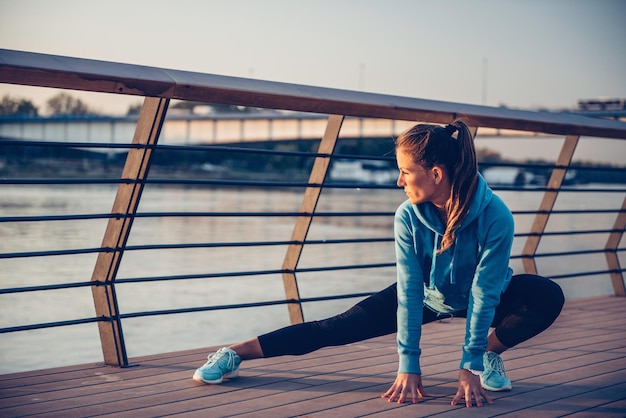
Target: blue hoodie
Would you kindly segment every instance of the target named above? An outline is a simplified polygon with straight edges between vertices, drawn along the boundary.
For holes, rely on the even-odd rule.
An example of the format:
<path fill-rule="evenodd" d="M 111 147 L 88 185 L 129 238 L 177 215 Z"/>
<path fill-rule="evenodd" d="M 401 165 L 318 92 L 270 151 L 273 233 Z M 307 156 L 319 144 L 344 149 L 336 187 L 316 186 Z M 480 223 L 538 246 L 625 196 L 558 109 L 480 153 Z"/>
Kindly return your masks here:
<path fill-rule="evenodd" d="M 434 207 L 430 202 L 414 205 L 407 200 L 396 210 L 394 226 L 397 269 L 398 309 L 397 313 L 398 327 L 397 337 L 399 358 L 399 372 L 421 374 L 419 361 L 423 305 L 436 312 L 448 314 L 467 309 L 466 332 L 460 368 L 464 369 L 483 370 L 483 355 L 486 349 L 488 332 L 501 294 L 509 284 L 513 272 L 508 265 L 514 233 L 513 215 L 503 202 L 487 185 L 484 179 L 479 175 L 478 186 L 467 216 L 457 230 L 455 243 L 441 254 L 437 253 L 445 228 Z"/>

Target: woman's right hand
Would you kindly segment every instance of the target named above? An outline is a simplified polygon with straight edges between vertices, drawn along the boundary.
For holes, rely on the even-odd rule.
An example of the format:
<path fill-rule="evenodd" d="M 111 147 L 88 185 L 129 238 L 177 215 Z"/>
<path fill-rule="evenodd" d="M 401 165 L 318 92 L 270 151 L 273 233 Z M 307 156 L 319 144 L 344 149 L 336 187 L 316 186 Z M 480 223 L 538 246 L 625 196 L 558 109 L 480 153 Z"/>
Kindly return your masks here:
<path fill-rule="evenodd" d="M 419 398 L 429 397 L 424 390 L 421 379 L 421 375 L 410 373 L 398 373 L 396 378 L 393 384 L 388 391 L 380 396 L 384 398 L 388 398 L 389 403 L 397 400 L 398 403 L 403 403 L 406 399 L 410 397 L 413 403 L 417 403 Z"/>

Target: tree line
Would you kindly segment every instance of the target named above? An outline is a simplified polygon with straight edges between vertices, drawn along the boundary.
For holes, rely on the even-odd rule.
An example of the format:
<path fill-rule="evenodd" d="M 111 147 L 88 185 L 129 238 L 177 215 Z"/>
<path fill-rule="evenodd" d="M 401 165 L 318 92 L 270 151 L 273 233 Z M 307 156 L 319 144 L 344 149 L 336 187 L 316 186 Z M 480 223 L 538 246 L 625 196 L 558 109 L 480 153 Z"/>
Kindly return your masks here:
<path fill-rule="evenodd" d="M 8 95 L 3 96 L 0 102 L 0 116 L 13 116 L 36 117 L 44 114 L 52 116 L 72 115 L 77 116 L 99 115 L 101 113 L 81 100 L 65 92 L 60 92 L 46 101 L 45 108 L 41 109 L 28 98 L 19 98 Z M 189 101 L 176 101 L 170 105 L 170 108 L 182 110 L 192 113 L 196 106 L 210 107 L 212 112 L 218 113 L 233 112 L 238 112 L 249 113 L 257 111 L 259 109 L 223 104 L 211 104 Z M 137 114 L 141 111 L 142 103 L 128 106 L 126 115 L 132 115 Z"/>
<path fill-rule="evenodd" d="M 73 96 L 67 93 L 61 92 L 47 100 L 45 109 L 45 113 L 53 116 L 66 115 L 92 115 L 99 113 L 80 99 Z M 33 103 L 30 99 L 24 98 L 15 98 L 5 94 L 0 101 L 0 115 L 23 116 L 35 117 L 40 115 L 41 109 Z"/>

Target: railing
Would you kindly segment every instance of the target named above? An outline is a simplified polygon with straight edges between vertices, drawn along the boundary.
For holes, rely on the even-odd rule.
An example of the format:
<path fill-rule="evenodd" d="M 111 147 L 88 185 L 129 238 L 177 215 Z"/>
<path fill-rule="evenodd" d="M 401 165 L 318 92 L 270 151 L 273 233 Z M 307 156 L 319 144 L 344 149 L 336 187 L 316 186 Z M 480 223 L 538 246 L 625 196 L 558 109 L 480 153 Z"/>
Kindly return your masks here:
<path fill-rule="evenodd" d="M 302 303 L 364 296 L 372 292 L 354 292 L 347 294 L 305 298 L 300 295 L 297 276 L 312 272 L 364 271 L 394 269 L 393 259 L 346 265 L 303 267 L 299 263 L 305 247 L 349 244 L 367 247 L 372 244 L 388 247 L 393 240 L 389 227 L 383 237 L 327 239 L 310 239 L 309 231 L 314 219 L 363 217 L 391 219 L 394 211 L 381 204 L 379 210 L 325 212 L 317 207 L 324 192 L 360 189 L 383 190 L 396 188 L 393 184 L 362 184 L 330 182 L 328 178 L 329 167 L 334 159 L 378 160 L 392 164 L 390 156 L 355 155 L 336 151 L 345 117 L 445 123 L 462 118 L 479 133 L 484 128 L 564 136 L 563 147 L 554 165 L 547 167 L 551 172 L 546 186 L 493 188 L 505 192 L 543 195 L 537 210 L 512 209 L 516 218 L 535 217 L 527 232 L 516 232 L 516 241 L 524 240 L 523 248 L 511 258 L 520 261 L 525 272 L 538 273 L 537 258 L 546 257 L 562 262 L 570 257 L 605 254 L 607 267 L 549 275 L 555 279 L 603 275 L 609 275 L 615 296 L 626 296 L 623 273 L 618 256 L 626 250 L 619 247 L 626 223 L 626 198 L 618 208 L 556 208 L 558 193 L 605 193 L 622 196 L 624 188 L 569 188 L 564 186 L 566 171 L 572 168 L 572 157 L 581 137 L 606 138 L 619 141 L 622 151 L 626 137 L 626 124 L 619 121 L 588 118 L 582 116 L 486 107 L 260 81 L 6 50 L 0 50 L 0 83 L 7 83 L 141 96 L 145 97 L 132 142 L 128 144 L 107 144 L 81 141 L 59 142 L 31 142 L 1 139 L 0 147 L 14 146 L 56 148 L 110 148 L 127 151 L 120 178 L 94 175 L 66 178 L 35 178 L 29 175 L 1 179 L 0 184 L 17 186 L 36 185 L 115 185 L 117 189 L 111 212 L 102 214 L 56 214 L 41 216 L 0 216 L 0 226 L 9 224 L 107 219 L 107 226 L 100 246 L 91 248 L 35 251 L 11 251 L 0 254 L 0 260 L 86 254 L 98 254 L 90 281 L 28 286 L 3 287 L 0 296 L 85 287 L 91 288 L 96 313 L 95 317 L 4 327 L 0 332 L 5 333 L 95 322 L 98 326 L 105 364 L 128 366 L 128 361 L 121 320 L 137 317 L 287 304 L 291 323 L 304 321 Z M 246 147 L 157 145 L 167 114 L 170 99 L 188 100 L 329 115 L 316 151 L 262 150 Z M 189 307 L 128 313 L 122 311 L 117 295 L 117 286 L 162 281 L 264 276 L 281 275 L 286 298 L 279 300 Z M 152 244 L 130 245 L 128 241 L 133 224 L 139 218 L 186 217 L 192 219 L 238 217 L 276 217 L 295 220 L 290 239 L 277 241 L 247 241 L 180 244 Z M 200 248 L 240 248 L 242 256 L 252 247 L 284 247 L 283 263 L 272 269 L 118 278 L 123 254 L 138 251 L 185 250 Z M 143 212 L 138 210 L 144 188 L 147 184 L 192 187 L 304 190 L 299 210 L 283 211 L 221 211 Z M 151 178 L 149 173 L 157 155 L 170 154 L 182 151 L 192 153 L 252 154 L 298 160 L 301 169 L 310 167 L 307 178 L 254 178 L 185 177 Z M 616 217 L 612 228 L 546 230 L 551 217 L 568 214 L 601 214 Z M 606 236 L 605 246 L 544 253 L 537 251 L 544 236 Z M 482 162 L 481 169 L 490 165 Z"/>

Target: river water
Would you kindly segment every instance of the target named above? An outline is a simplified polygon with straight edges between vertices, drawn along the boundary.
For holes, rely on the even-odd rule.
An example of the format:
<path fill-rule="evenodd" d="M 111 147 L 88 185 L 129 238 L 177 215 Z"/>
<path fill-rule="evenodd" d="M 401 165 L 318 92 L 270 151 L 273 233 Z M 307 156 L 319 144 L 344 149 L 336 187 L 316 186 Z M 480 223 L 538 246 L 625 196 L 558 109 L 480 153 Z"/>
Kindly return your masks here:
<path fill-rule="evenodd" d="M 223 344 L 251 337 L 289 324 L 286 305 L 125 319 L 123 328 L 129 357 Z M 121 313 L 129 313 L 154 310 L 279 300 L 284 298 L 281 275 L 277 274 L 220 278 L 205 278 L 120 284 L 117 288 Z M 286 248 L 281 245 L 259 247 L 198 248 L 126 251 L 117 278 L 193 275 L 280 269 Z M 166 217 L 135 219 L 128 245 L 278 241 L 290 240 L 295 217 Z M 0 373 L 102 361 L 97 324 L 85 324 L 40 330 L 0 334 Z M 147 185 L 142 198 L 139 212 L 183 211 L 190 212 L 298 212 L 303 191 L 166 187 Z M 109 214 L 116 190 L 113 186 L 3 186 L 0 196 L 0 213 L 4 216 L 34 215 Z M 100 247 L 107 219 L 94 220 L 0 223 L 0 253 L 7 253 Z M 41 292 L 29 292 L 0 296 L 0 327 L 92 317 L 95 313 L 89 287 Z M 1 288 L 86 281 L 90 279 L 97 254 L 88 254 L 0 259 Z M 395 280 L 394 268 L 298 273 L 299 291 L 303 298 L 337 294 L 378 291 Z M 393 242 L 367 244 L 306 245 L 298 268 L 394 262 Z M 380 217 L 319 217 L 314 219 L 308 238 L 314 240 L 392 237 L 392 216 Z M 400 190 L 327 190 L 321 196 L 317 211 L 325 212 L 362 211 L 392 212 L 406 197 Z M 606 269 L 605 256 L 601 255 L 568 257 L 567 262 L 537 259 L 539 273 L 549 275 Z M 621 206 L 622 194 L 561 193 L 556 209 L 614 209 Z M 575 279 L 559 280 L 568 298 L 612 294 L 608 274 Z M 597 215 L 552 216 L 548 231 L 579 229 L 611 229 L 616 215 Z M 604 247 L 607 234 L 587 234 L 579 237 L 543 237 L 539 251 L 546 252 Z M 317 319 L 337 313 L 355 303 L 355 299 L 304 304 L 305 320 Z M 498 192 L 512 210 L 535 210 L 539 205 L 541 194 L 518 192 Z M 516 232 L 529 232 L 533 216 L 516 216 Z M 516 238 L 512 254 L 521 253 L 525 238 Z M 512 259 L 511 266 L 518 272 L 522 271 L 520 261 Z"/>

